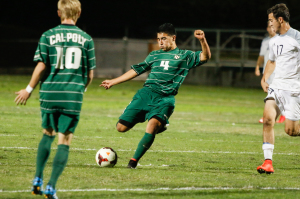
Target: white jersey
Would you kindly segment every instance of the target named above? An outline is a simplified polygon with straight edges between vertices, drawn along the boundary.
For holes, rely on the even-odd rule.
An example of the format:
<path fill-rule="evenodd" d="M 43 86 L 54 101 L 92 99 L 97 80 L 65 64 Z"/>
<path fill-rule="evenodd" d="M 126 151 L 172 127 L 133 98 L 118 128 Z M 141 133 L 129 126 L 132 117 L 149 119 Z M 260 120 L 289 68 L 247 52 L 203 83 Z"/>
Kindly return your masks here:
<path fill-rule="evenodd" d="M 269 59 L 269 42 L 271 38 L 268 36 L 269 37 L 265 37 L 262 41 L 260 51 L 259 56 L 264 56 L 264 60 L 263 71 L 263 74 L 265 69 L 266 64 Z"/>
<path fill-rule="evenodd" d="M 274 71 L 275 75 L 274 79 L 270 86 L 271 88 L 275 88 L 285 90 L 296 91 L 300 91 L 300 32 L 292 28 L 290 28 L 285 34 L 281 35 L 277 35 L 272 38 L 269 43 L 269 60 L 276 61 L 276 66 Z"/>

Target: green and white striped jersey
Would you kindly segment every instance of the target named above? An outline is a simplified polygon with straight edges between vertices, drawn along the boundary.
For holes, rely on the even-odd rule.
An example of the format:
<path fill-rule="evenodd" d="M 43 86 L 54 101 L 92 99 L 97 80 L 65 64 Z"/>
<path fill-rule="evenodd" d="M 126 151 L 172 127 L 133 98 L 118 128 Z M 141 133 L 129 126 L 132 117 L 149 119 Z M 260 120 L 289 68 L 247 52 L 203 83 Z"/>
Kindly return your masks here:
<path fill-rule="evenodd" d="M 50 113 L 59 112 L 78 115 L 80 114 L 85 86 L 87 82 L 87 76 L 90 70 L 95 69 L 96 65 L 94 46 L 94 42 L 90 36 L 76 26 L 63 24 L 45 32 L 41 37 L 34 57 L 34 61 L 38 62 L 40 61 L 46 63 L 47 69 L 40 83 L 40 101 L 41 111 Z"/>
<path fill-rule="evenodd" d="M 162 50 L 154 51 L 149 54 L 146 58 L 145 61 L 136 65 L 132 65 L 131 68 L 139 75 L 147 71 L 151 70 L 150 74 L 149 74 L 144 86 L 151 88 L 155 92 L 159 93 L 163 95 L 176 95 L 180 86 L 181 86 L 190 69 L 194 68 L 201 65 L 207 62 L 200 61 L 200 57 L 201 51 L 196 51 L 196 52 L 188 50 L 182 50 L 178 48 L 173 49 L 173 50 L 166 52 Z"/>

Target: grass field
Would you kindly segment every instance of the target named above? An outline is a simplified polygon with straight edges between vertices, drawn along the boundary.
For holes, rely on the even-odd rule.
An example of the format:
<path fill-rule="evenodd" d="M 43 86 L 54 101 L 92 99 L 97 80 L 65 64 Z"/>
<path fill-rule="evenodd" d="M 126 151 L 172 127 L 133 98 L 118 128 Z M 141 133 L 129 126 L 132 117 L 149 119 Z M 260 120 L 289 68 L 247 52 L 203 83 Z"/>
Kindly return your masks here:
<path fill-rule="evenodd" d="M 133 129 L 123 135 L 115 130 L 115 125 L 120 115 L 138 89 L 142 87 L 143 82 L 133 81 L 118 85 L 107 91 L 98 87 L 101 79 L 95 79 L 85 95 L 80 123 L 77 128 L 71 147 L 68 163 L 57 184 L 59 198 L 237 198 L 300 198 L 300 188 L 299 179 L 300 171 L 299 154 L 299 138 L 293 138 L 284 134 L 284 124 L 277 124 L 275 128 L 276 139 L 274 154 L 274 164 L 275 173 L 271 175 L 259 175 L 255 168 L 263 162 L 262 143 L 262 125 L 258 123 L 263 111 L 263 99 L 266 95 L 259 89 L 249 89 L 209 87 L 190 85 L 182 85 L 176 98 L 176 106 L 175 111 L 170 120 L 170 125 L 167 131 L 156 136 L 156 140 L 150 149 L 140 161 L 137 169 L 126 169 L 127 164 L 145 131 L 146 123 L 136 125 Z M 13 101 L 15 97 L 14 92 L 26 87 L 31 77 L 17 76 L 0 76 L 0 198 L 43 198 L 30 195 L 31 182 L 34 176 L 36 152 L 37 146 L 42 136 L 38 94 L 36 89 L 25 107 L 15 105 Z M 96 165 L 94 157 L 97 150 L 105 146 L 109 146 L 116 150 L 119 156 L 118 163 L 114 168 L 101 168 Z M 49 180 L 52 162 L 57 145 L 56 140 L 44 174 L 45 184 Z"/>

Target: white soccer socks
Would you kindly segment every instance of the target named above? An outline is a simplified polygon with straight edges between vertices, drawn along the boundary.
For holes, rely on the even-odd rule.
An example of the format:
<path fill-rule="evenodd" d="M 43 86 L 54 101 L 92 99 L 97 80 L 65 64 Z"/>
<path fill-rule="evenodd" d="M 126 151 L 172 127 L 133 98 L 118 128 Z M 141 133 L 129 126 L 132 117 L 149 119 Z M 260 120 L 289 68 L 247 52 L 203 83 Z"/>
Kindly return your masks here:
<path fill-rule="evenodd" d="M 273 151 L 274 149 L 274 145 L 266 142 L 267 143 L 263 143 L 262 148 L 264 152 L 264 157 L 265 159 L 269 159 L 272 160 Z"/>

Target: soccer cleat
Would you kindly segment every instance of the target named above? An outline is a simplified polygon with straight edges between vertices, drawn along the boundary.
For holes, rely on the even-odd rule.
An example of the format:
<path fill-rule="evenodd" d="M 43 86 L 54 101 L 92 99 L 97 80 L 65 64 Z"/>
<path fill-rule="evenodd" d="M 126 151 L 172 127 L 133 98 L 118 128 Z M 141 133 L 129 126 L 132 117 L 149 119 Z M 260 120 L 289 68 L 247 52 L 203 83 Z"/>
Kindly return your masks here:
<path fill-rule="evenodd" d="M 136 160 L 132 159 L 131 159 L 128 164 L 127 168 L 135 169 L 137 165 L 138 162 Z"/>
<path fill-rule="evenodd" d="M 58 199 L 57 194 L 56 196 L 56 192 L 55 188 L 54 190 L 52 186 L 48 184 L 46 187 L 45 192 L 44 190 L 45 198 L 52 199 Z"/>
<path fill-rule="evenodd" d="M 32 194 L 35 195 L 42 195 L 43 193 L 42 187 L 43 183 L 43 180 L 41 178 L 37 177 L 35 177 L 35 179 L 33 181 Z"/>
<path fill-rule="evenodd" d="M 276 122 L 279 123 L 283 123 L 285 120 L 285 116 L 281 115 L 278 121 Z"/>
<path fill-rule="evenodd" d="M 259 123 L 263 123 L 263 119 L 262 117 L 259 121 Z"/>
<path fill-rule="evenodd" d="M 270 174 L 274 173 L 274 170 L 272 164 L 272 160 L 267 159 L 267 161 L 266 159 L 262 165 L 257 167 L 257 171 L 261 174 L 263 173 Z"/>

